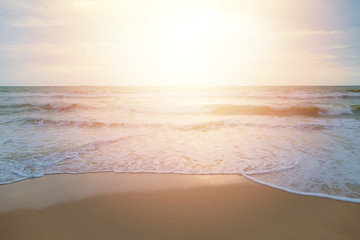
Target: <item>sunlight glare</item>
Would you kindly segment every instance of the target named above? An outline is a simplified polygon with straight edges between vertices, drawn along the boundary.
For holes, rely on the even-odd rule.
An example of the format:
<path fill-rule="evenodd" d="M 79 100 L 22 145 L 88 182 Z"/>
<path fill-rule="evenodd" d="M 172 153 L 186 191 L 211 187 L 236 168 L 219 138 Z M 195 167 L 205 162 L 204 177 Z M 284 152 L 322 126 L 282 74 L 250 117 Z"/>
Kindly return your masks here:
<path fill-rule="evenodd" d="M 241 85 L 251 84 L 249 77 L 264 65 L 266 55 L 272 50 L 271 39 L 265 30 L 263 21 L 252 14 L 233 15 L 212 9 L 202 8 L 189 4 L 169 4 L 161 8 L 149 7 L 152 12 L 132 6 L 142 15 L 136 16 L 124 16 L 113 10 L 106 11 L 105 6 L 97 2 L 86 2 L 82 0 L 82 4 L 87 5 L 86 10 L 102 9 L 103 14 L 97 16 L 98 21 L 102 22 L 101 26 L 108 26 L 97 31 L 108 38 L 99 39 L 99 43 L 105 52 L 103 56 L 112 74 L 122 76 L 126 73 L 128 79 L 145 79 L 156 85 L 219 85 L 226 84 L 226 79 L 230 82 L 236 80 Z M 122 31 L 118 31 L 125 26 L 120 25 L 126 20 L 127 27 Z M 127 68 L 123 73 L 118 70 Z"/>
<path fill-rule="evenodd" d="M 252 19 L 245 17 L 237 16 L 232 18 L 213 11 L 201 9 L 187 8 L 179 8 L 174 11 L 169 12 L 165 22 L 165 26 L 161 26 L 156 33 L 157 44 L 155 46 L 155 50 L 156 54 L 155 58 L 159 68 L 167 77 L 163 80 L 170 81 L 176 85 L 202 85 L 207 84 L 212 85 L 220 84 L 221 74 L 227 71 L 228 66 L 236 66 L 244 73 L 255 64 L 258 58 L 264 53 L 267 46 L 266 38 L 262 36 L 260 29 Z"/>

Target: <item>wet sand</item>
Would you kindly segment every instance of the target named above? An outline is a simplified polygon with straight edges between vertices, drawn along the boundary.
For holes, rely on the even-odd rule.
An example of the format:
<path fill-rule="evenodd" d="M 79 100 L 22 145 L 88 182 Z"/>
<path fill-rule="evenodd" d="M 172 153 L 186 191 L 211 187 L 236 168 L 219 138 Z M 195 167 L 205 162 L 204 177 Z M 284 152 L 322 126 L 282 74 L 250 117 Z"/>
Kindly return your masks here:
<path fill-rule="evenodd" d="M 321 198 L 301 196 L 274 189 L 254 183 L 235 175 L 205 175 L 201 176 L 166 174 L 130 174 L 96 173 L 98 174 L 53 175 L 0 186 L 0 239 L 107 239 L 278 239 L 356 239 L 360 237 L 360 204 L 350 203 Z"/>

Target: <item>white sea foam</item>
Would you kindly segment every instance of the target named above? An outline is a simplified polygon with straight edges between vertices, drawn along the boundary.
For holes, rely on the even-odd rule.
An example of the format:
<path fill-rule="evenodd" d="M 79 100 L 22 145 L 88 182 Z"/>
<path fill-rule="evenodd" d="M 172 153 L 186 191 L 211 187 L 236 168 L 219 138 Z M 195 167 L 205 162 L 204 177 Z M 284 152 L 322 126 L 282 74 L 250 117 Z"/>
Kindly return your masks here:
<path fill-rule="evenodd" d="M 241 175 L 250 180 L 257 183 L 264 185 L 281 190 L 292 193 L 305 196 L 318 197 L 331 199 L 335 200 L 351 202 L 356 203 L 360 203 L 360 198 L 355 198 L 343 197 L 325 194 L 318 193 L 312 192 L 304 192 L 293 190 L 286 188 L 280 187 L 276 185 L 268 183 L 263 181 L 257 180 L 257 179 L 246 174 L 240 173 Z"/>
<path fill-rule="evenodd" d="M 348 105 L 342 106 L 338 106 L 320 105 L 322 106 L 318 106 L 320 110 L 319 114 L 321 115 L 330 116 L 335 116 L 342 115 L 353 114 L 353 113 L 350 106 Z"/>
<path fill-rule="evenodd" d="M 195 91 L 154 89 L 118 88 L 114 90 L 107 88 L 19 88 L 0 90 L 0 135 L 0 185 L 29 178 L 58 173 L 109 172 L 142 172 L 196 174 L 240 174 L 252 180 L 269 186 L 304 195 L 326 197 L 343 201 L 360 202 L 360 150 L 360 133 L 358 91 L 347 92 L 345 88 L 321 88 L 317 87 L 291 88 L 243 88 L 199 89 Z"/>

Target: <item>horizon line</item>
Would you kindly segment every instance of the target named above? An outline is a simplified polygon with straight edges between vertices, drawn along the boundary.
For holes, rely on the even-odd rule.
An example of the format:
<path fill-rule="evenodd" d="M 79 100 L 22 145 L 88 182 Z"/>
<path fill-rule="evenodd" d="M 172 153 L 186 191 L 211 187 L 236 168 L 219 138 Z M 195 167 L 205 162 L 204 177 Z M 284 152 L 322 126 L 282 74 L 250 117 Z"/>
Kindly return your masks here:
<path fill-rule="evenodd" d="M 203 88 L 208 87 L 340 87 L 359 86 L 360 88 L 360 83 L 357 85 L 350 84 L 348 85 L 333 84 L 331 85 L 314 85 L 262 85 L 0 85 L 0 87 L 188 87 L 198 88 L 201 87 Z"/>

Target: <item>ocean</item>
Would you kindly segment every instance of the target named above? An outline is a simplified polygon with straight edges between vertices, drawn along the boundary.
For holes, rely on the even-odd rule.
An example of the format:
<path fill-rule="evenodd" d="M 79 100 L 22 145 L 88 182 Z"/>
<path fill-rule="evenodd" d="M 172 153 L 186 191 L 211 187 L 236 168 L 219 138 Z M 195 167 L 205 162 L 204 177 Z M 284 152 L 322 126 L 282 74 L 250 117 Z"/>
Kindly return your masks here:
<path fill-rule="evenodd" d="M 259 183 L 299 194 L 324 197 L 353 202 L 360 202 L 360 86 L 272 87 L 98 87 L 82 86 L 78 87 L 0 87 L 0 184 L 7 184 L 25 179 L 60 173 L 108 172 L 202 174 L 238 174 Z"/>

